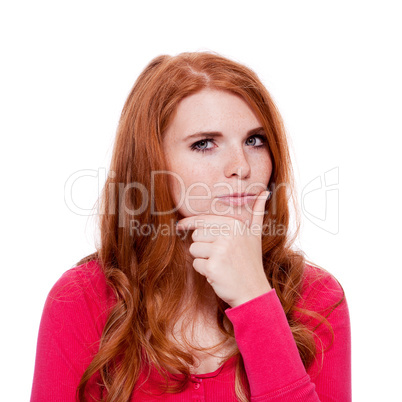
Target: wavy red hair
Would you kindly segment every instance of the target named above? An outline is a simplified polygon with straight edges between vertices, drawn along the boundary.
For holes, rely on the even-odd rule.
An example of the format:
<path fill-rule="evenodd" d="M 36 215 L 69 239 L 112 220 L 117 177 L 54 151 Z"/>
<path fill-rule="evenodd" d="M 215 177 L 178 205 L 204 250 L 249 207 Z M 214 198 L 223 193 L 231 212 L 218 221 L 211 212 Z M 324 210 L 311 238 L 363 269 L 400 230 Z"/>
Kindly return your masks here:
<path fill-rule="evenodd" d="M 168 187 L 168 180 L 157 174 L 153 184 L 150 172 L 168 170 L 162 147 L 162 139 L 180 100 L 205 88 L 223 90 L 239 95 L 252 107 L 264 127 L 270 150 L 273 168 L 269 186 L 274 193 L 267 205 L 263 224 L 285 228 L 285 232 L 280 234 L 270 232 L 262 237 L 263 264 L 269 283 L 276 291 L 285 312 L 302 360 L 306 368 L 314 361 L 316 352 L 313 332 L 294 318 L 296 312 L 313 316 L 324 322 L 325 318 L 316 313 L 303 310 L 296 305 L 299 298 L 306 260 L 302 252 L 291 249 L 299 229 L 299 218 L 296 214 L 296 232 L 290 233 L 289 197 L 293 202 L 297 213 L 292 170 L 286 136 L 281 117 L 271 97 L 254 72 L 245 66 L 213 53 L 197 52 L 180 54 L 176 56 L 160 56 L 151 61 L 138 78 L 128 97 L 122 112 L 115 141 L 110 169 L 101 197 L 100 242 L 97 252 L 79 261 L 77 266 L 93 259 L 98 259 L 109 284 L 114 291 L 117 301 L 105 325 L 98 352 L 83 375 L 77 391 L 79 401 L 86 400 L 86 386 L 96 373 L 100 376 L 105 393 L 105 401 L 124 402 L 129 400 L 145 360 L 153 364 L 164 374 L 171 366 L 186 376 L 176 388 L 165 386 L 165 392 L 178 392 L 185 387 L 190 375 L 189 366 L 194 363 L 194 357 L 176 346 L 167 336 L 181 312 L 179 302 L 188 285 L 185 273 L 187 251 L 178 237 L 159 235 L 151 242 L 150 237 L 137 232 L 130 233 L 129 222 L 134 217 L 141 224 L 166 227 L 177 221 L 176 212 L 165 214 L 153 214 L 150 203 L 133 217 L 132 212 L 143 207 L 143 193 L 140 188 L 150 191 L 152 185 L 156 195 L 152 200 L 155 212 L 172 211 L 175 206 Z M 248 401 L 249 393 L 242 358 L 237 349 L 236 392 L 239 400 Z M 228 305 L 217 297 L 217 325 L 226 339 L 234 338 L 233 327 L 224 312 Z M 199 275 L 191 307 L 201 304 L 205 280 Z M 131 191 L 117 191 L 120 185 L 137 184 Z"/>

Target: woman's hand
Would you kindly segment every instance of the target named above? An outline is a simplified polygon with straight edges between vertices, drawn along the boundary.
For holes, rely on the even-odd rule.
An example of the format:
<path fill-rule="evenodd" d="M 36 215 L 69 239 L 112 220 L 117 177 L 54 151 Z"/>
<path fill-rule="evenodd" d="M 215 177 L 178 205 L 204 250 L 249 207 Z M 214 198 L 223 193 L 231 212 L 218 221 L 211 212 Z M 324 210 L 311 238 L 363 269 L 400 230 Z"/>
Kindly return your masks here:
<path fill-rule="evenodd" d="M 268 192 L 263 190 L 258 196 L 253 206 L 251 226 L 231 217 L 215 215 L 199 215 L 181 219 L 177 224 L 177 229 L 194 230 L 192 236 L 193 242 L 189 248 L 190 254 L 194 257 L 193 266 L 196 271 L 205 276 L 217 295 L 232 307 L 242 304 L 271 290 L 263 268 L 261 240 L 263 219 Z"/>

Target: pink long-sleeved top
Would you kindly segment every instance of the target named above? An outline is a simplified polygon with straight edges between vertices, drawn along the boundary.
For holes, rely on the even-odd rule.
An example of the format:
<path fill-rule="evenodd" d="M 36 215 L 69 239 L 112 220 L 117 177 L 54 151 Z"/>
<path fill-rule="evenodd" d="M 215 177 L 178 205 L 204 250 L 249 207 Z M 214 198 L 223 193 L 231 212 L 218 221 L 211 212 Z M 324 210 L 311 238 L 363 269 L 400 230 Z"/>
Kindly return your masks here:
<path fill-rule="evenodd" d="M 327 401 L 346 402 L 351 400 L 351 341 L 349 311 L 345 297 L 335 309 L 330 308 L 343 297 L 343 290 L 334 277 L 321 269 L 306 264 L 303 284 L 299 306 L 326 315 L 334 334 L 323 324 L 314 330 L 317 350 L 315 362 L 306 370 L 300 357 L 282 306 L 274 289 L 241 305 L 225 310 L 234 328 L 236 341 L 244 361 L 252 401 L 258 402 L 267 401 Z M 42 402 L 46 401 L 65 402 L 75 401 L 76 389 L 82 376 L 98 349 L 103 328 L 115 299 L 99 265 L 95 260 L 66 271 L 52 288 L 45 303 L 39 331 L 31 402 Z M 190 384 L 183 392 L 176 394 L 160 394 L 153 381 L 160 379 L 158 372 L 152 366 L 151 375 L 147 380 L 148 370 L 144 369 L 134 389 L 131 401 L 152 401 L 156 400 L 177 401 L 236 401 L 234 388 L 236 357 L 232 357 L 213 373 L 192 375 Z M 298 314 L 298 318 L 312 330 L 318 321 Z M 90 393 L 100 399 L 100 391 L 92 381 Z M 172 382 L 182 374 L 170 374 Z"/>

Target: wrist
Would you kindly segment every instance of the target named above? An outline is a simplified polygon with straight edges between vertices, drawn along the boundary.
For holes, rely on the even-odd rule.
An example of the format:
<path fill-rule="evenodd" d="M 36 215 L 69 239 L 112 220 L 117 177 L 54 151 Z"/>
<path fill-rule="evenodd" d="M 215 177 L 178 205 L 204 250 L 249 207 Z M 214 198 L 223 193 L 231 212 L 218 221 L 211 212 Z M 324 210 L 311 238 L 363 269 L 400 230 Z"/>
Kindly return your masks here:
<path fill-rule="evenodd" d="M 263 294 L 267 293 L 272 290 L 271 286 L 269 285 L 268 280 L 267 282 L 258 287 L 258 289 L 254 289 L 254 290 L 239 298 L 233 301 L 230 305 L 233 308 L 245 303 L 258 297 L 263 295 Z"/>

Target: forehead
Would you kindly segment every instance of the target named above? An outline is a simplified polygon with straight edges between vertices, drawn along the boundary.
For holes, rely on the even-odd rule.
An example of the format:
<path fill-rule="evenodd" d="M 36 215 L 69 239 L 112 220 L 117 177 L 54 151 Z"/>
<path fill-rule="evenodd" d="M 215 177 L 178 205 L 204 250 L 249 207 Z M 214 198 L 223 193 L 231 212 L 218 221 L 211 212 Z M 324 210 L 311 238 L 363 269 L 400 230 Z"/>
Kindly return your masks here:
<path fill-rule="evenodd" d="M 205 131 L 219 131 L 223 133 L 236 131 L 243 132 L 262 125 L 255 113 L 245 100 L 237 95 L 226 91 L 211 89 L 203 89 L 203 90 L 184 98 L 179 104 L 166 132 L 166 134 L 192 134 L 192 132 Z"/>

